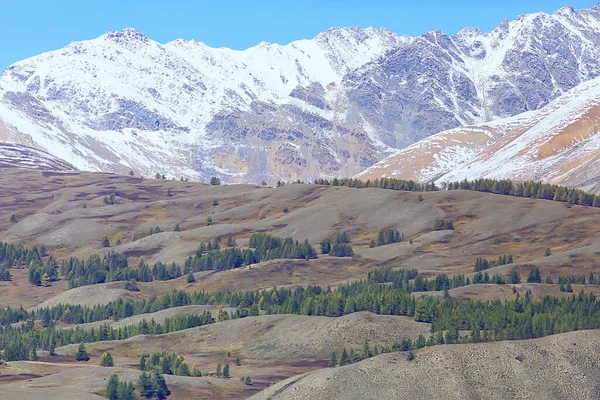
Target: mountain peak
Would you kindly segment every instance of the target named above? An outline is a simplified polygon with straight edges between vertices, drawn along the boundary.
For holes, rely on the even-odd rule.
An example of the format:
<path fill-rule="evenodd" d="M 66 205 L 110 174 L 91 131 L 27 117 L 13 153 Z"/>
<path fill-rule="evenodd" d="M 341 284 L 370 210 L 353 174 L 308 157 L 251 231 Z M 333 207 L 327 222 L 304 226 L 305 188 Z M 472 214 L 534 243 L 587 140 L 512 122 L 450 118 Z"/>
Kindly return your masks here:
<path fill-rule="evenodd" d="M 104 35 L 107 39 L 113 40 L 117 42 L 126 41 L 133 41 L 148 42 L 149 40 L 147 36 L 140 31 L 134 28 L 129 27 L 118 31 L 113 30 L 108 32 Z"/>

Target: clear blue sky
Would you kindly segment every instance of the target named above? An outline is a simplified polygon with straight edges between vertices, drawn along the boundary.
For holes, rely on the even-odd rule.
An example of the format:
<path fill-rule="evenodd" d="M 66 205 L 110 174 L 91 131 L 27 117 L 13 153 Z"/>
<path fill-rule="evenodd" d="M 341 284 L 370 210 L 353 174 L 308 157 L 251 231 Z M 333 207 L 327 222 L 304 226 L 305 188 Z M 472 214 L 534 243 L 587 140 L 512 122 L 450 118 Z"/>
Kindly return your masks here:
<path fill-rule="evenodd" d="M 212 46 L 242 49 L 256 44 L 263 40 L 284 44 L 297 39 L 310 38 L 332 26 L 386 27 L 400 34 L 417 35 L 437 29 L 453 33 L 467 26 L 475 26 L 484 31 L 490 31 L 505 18 L 512 19 L 520 14 L 540 11 L 551 12 L 565 5 L 581 8 L 591 8 L 598 0 L 502 0 L 498 1 L 464 0 L 260 0 L 169 0 L 147 0 L 141 1 L 117 0 L 0 0 L 0 71 L 15 62 L 42 52 L 61 48 L 70 42 L 94 38 L 110 30 L 135 27 L 151 38 L 163 43 L 179 38 L 200 40 Z"/>

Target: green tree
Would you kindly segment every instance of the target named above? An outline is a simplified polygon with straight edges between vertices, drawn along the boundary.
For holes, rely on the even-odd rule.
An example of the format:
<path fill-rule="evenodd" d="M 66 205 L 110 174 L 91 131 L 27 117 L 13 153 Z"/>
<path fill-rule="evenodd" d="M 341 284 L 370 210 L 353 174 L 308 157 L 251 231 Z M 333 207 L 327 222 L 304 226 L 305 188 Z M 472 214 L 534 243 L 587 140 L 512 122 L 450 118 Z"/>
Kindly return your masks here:
<path fill-rule="evenodd" d="M 209 217 L 206 217 L 205 225 L 207 226 L 211 226 L 213 223 L 212 217 L 211 216 L 207 216 Z"/>
<path fill-rule="evenodd" d="M 180 225 L 181 224 L 177 223 L 174 228 L 174 232 L 180 232 L 181 230 Z"/>
<path fill-rule="evenodd" d="M 130 380 L 129 382 L 120 382 L 118 386 L 118 399 L 121 400 L 135 400 L 134 389 L 133 384 Z"/>
<path fill-rule="evenodd" d="M 109 379 L 106 386 L 105 393 L 105 397 L 106 397 L 111 400 L 120 400 L 119 393 L 118 395 L 119 382 L 119 378 L 117 374 L 112 374 Z"/>
<path fill-rule="evenodd" d="M 528 276 L 527 281 L 529 283 L 540 283 L 542 282 L 540 272 L 538 268 L 534 268 L 536 269 L 531 270 Z"/>
<path fill-rule="evenodd" d="M 329 254 L 331 250 L 331 240 L 327 238 L 321 241 L 321 250 L 322 254 Z"/>
<path fill-rule="evenodd" d="M 335 367 L 337 364 L 337 356 L 335 352 L 332 352 L 331 355 L 330 360 L 328 364 L 328 367 Z"/>
<path fill-rule="evenodd" d="M 101 357 L 100 362 L 100 366 L 107 367 L 112 367 L 114 366 L 114 362 L 112 356 L 109 352 L 104 352 Z"/>
<path fill-rule="evenodd" d="M 521 278 L 519 273 L 516 270 L 512 272 L 511 277 L 511 283 L 513 284 L 517 284 L 521 282 Z"/>
<path fill-rule="evenodd" d="M 78 348 L 78 350 L 75 357 L 77 361 L 89 361 L 90 358 L 86 350 L 86 348 L 84 342 L 81 342 Z"/>
<path fill-rule="evenodd" d="M 105 247 L 110 247 L 110 242 L 107 236 L 105 236 L 102 241 L 102 246 Z"/>
<path fill-rule="evenodd" d="M 243 380 L 244 384 L 248 385 L 252 385 L 252 380 L 250 376 L 246 376 Z"/>
<path fill-rule="evenodd" d="M 15 214 L 12 214 L 10 218 L 11 222 L 15 223 L 17 222 L 17 218 Z"/>
<path fill-rule="evenodd" d="M 156 392 L 154 383 L 152 377 L 147 372 L 142 372 L 138 380 L 138 384 L 140 389 L 140 395 L 145 398 L 149 399 L 153 397 Z"/>
<path fill-rule="evenodd" d="M 551 250 L 550 248 L 546 248 L 544 252 L 544 256 L 547 257 L 551 255 L 552 253 L 551 254 Z"/>
<path fill-rule="evenodd" d="M 139 368 L 140 370 L 145 371 L 146 367 L 146 359 L 148 358 L 148 354 L 144 354 L 140 357 Z"/>
<path fill-rule="evenodd" d="M 340 367 L 342 365 L 346 365 L 350 363 L 350 359 L 349 359 L 347 351 L 345 347 L 344 347 L 340 357 L 339 363 Z"/>
<path fill-rule="evenodd" d="M 240 366 L 241 364 L 240 356 L 238 355 L 235 360 L 235 364 L 236 366 Z"/>
<path fill-rule="evenodd" d="M 153 374 L 153 380 L 155 391 L 155 396 L 159 399 L 166 399 L 171 393 L 169 389 L 164 378 L 161 374 L 155 373 L 157 374 Z"/>
<path fill-rule="evenodd" d="M 414 360 L 415 359 L 415 355 L 413 350 L 410 350 L 407 355 L 407 360 L 410 361 Z"/>
<path fill-rule="evenodd" d="M 216 177 L 212 176 L 214 177 L 211 177 L 210 184 L 213 185 L 220 185 L 221 183 L 220 178 Z"/>
<path fill-rule="evenodd" d="M 221 363 L 219 363 L 217 364 L 216 373 L 217 377 L 221 377 L 222 375 L 222 368 Z"/>
<path fill-rule="evenodd" d="M 225 364 L 225 365 L 222 372 L 224 378 L 230 378 L 230 368 L 229 364 Z"/>
<path fill-rule="evenodd" d="M 195 282 L 196 280 L 193 272 L 191 271 L 190 271 L 187 276 L 187 283 L 190 284 Z"/>

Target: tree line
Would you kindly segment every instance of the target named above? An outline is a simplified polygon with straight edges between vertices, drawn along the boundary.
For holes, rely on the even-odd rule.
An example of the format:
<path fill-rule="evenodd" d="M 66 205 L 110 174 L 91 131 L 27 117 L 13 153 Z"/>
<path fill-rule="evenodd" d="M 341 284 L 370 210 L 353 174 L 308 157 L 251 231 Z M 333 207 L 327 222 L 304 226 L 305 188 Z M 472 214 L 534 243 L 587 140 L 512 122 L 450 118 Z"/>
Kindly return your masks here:
<path fill-rule="evenodd" d="M 467 180 L 447 183 L 441 186 L 449 190 L 470 190 L 519 197 L 542 199 L 551 200 L 565 203 L 568 205 L 580 205 L 594 207 L 600 207 L 600 197 L 582 190 L 552 184 L 533 181 L 517 182 L 513 182 L 509 180 L 478 179 L 471 181 Z"/>

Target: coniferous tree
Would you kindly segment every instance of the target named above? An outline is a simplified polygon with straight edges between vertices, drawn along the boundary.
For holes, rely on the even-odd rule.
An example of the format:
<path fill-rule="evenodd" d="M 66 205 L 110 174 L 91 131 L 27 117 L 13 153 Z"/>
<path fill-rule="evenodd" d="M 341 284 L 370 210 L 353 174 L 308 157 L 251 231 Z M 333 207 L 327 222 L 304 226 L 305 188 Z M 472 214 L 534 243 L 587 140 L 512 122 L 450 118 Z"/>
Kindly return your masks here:
<path fill-rule="evenodd" d="M 193 272 L 191 270 L 188 274 L 187 279 L 187 283 L 190 284 L 195 282 L 196 280 Z"/>
<path fill-rule="evenodd" d="M 339 363 L 338 363 L 340 366 L 349 364 L 350 362 L 350 361 L 346 348 L 344 347 L 340 357 Z"/>
<path fill-rule="evenodd" d="M 155 373 L 154 375 L 153 373 L 153 380 L 155 391 L 155 395 L 159 400 L 166 399 L 171 393 L 167 386 L 166 382 L 162 374 Z"/>
<path fill-rule="evenodd" d="M 330 360 L 328 364 L 328 367 L 333 367 L 337 366 L 337 356 L 335 352 L 332 352 L 331 355 Z"/>
<path fill-rule="evenodd" d="M 102 246 L 105 247 L 110 247 L 110 242 L 107 236 L 105 236 L 102 241 Z"/>
<path fill-rule="evenodd" d="M 223 366 L 223 371 L 222 373 L 224 378 L 230 378 L 230 368 L 229 364 L 225 364 L 224 368 Z"/>
<path fill-rule="evenodd" d="M 75 357 L 77 361 L 89 361 L 90 358 L 86 350 L 86 348 L 84 342 L 81 342 L 78 348 L 78 350 Z"/>
<path fill-rule="evenodd" d="M 156 392 L 154 383 L 152 377 L 147 372 L 142 372 L 138 380 L 138 384 L 140 389 L 140 395 L 145 398 L 149 399 L 153 397 Z"/>
<path fill-rule="evenodd" d="M 112 356 L 109 352 L 104 352 L 101 357 L 100 362 L 100 366 L 107 367 L 112 367 L 114 366 L 114 362 Z"/>
<path fill-rule="evenodd" d="M 120 400 L 118 391 L 119 385 L 119 378 L 117 374 L 112 374 L 109 379 L 106 386 L 105 393 L 105 397 L 106 397 L 111 400 Z"/>
<path fill-rule="evenodd" d="M 536 269 L 531 270 L 528 276 L 527 281 L 529 283 L 540 283 L 542 282 L 540 272 L 538 268 L 534 268 Z"/>

